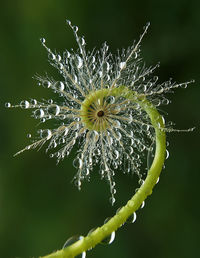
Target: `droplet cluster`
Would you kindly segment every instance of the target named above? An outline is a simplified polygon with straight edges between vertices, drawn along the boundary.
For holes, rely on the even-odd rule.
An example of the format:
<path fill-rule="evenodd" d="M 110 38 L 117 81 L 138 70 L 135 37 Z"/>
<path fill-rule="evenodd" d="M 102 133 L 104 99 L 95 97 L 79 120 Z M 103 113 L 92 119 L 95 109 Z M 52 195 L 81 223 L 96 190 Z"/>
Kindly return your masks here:
<path fill-rule="evenodd" d="M 36 76 L 39 85 L 53 91 L 56 95 L 56 100 L 52 99 L 39 101 L 35 99 L 23 100 L 17 105 L 13 105 L 9 103 L 4 104 L 8 108 L 19 107 L 23 109 L 28 109 L 32 111 L 32 117 L 41 123 L 45 123 L 51 120 L 55 121 L 55 127 L 38 130 L 36 139 L 33 139 L 32 135 L 28 133 L 27 137 L 33 142 L 20 151 L 16 153 L 16 155 L 21 153 L 26 150 L 39 148 L 48 142 L 46 150 L 49 154 L 51 158 L 55 157 L 58 162 L 68 156 L 75 144 L 79 143 L 79 148 L 73 164 L 78 170 L 74 180 L 80 190 L 83 179 L 90 179 L 90 174 L 95 166 L 98 165 L 101 178 L 105 178 L 109 181 L 111 196 L 110 201 L 114 205 L 116 188 L 114 178 L 116 171 L 121 170 L 127 173 L 137 173 L 140 186 L 143 182 L 144 172 L 141 172 L 141 166 L 144 156 L 148 153 L 152 153 L 152 145 L 155 141 L 155 132 L 148 116 L 139 104 L 133 102 L 122 96 L 116 96 L 108 95 L 93 99 L 88 108 L 87 118 L 94 127 L 90 128 L 84 122 L 82 111 L 85 99 L 90 95 L 102 89 L 112 89 L 125 85 L 142 97 L 146 97 L 154 106 L 166 105 L 170 102 L 164 93 L 173 92 L 174 88 L 182 87 L 184 88 L 193 81 L 179 84 L 172 82 L 172 80 L 162 83 L 158 83 L 158 77 L 151 75 L 158 66 L 146 67 L 140 56 L 140 43 L 147 31 L 149 24 L 146 25 L 143 32 L 138 41 L 126 50 L 123 49 L 117 56 L 113 56 L 109 51 L 108 45 L 105 42 L 100 50 L 87 51 L 85 38 L 78 35 L 78 27 L 72 25 L 70 21 L 66 21 L 72 29 L 78 46 L 78 51 L 71 50 L 67 50 L 62 54 L 54 52 L 47 47 L 45 38 L 41 38 L 41 44 L 47 51 L 50 64 L 56 68 L 63 79 L 59 81 L 47 76 Z"/>

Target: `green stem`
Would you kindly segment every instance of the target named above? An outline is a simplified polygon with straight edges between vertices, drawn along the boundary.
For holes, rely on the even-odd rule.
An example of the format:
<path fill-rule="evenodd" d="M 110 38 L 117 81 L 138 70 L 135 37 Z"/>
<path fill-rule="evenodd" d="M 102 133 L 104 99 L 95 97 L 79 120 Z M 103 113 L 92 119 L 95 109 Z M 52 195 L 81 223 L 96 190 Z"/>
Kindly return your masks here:
<path fill-rule="evenodd" d="M 162 169 L 164 163 L 166 150 L 166 136 L 164 130 L 162 130 L 164 127 L 164 122 L 162 116 L 158 112 L 154 106 L 143 96 L 136 93 L 124 86 L 112 89 L 103 89 L 96 92 L 99 95 L 103 94 L 104 95 L 122 96 L 134 102 L 139 104 L 143 110 L 145 110 L 148 115 L 155 130 L 156 140 L 156 149 L 154 159 L 150 169 L 144 182 L 138 190 L 125 206 L 121 208 L 119 212 L 114 216 L 105 224 L 97 229 L 87 236 L 76 242 L 68 247 L 43 257 L 44 258 L 72 258 L 79 254 L 92 248 L 99 243 L 126 222 L 127 218 L 131 216 L 141 205 L 148 195 L 151 195 L 153 187 L 154 187 L 158 179 Z"/>

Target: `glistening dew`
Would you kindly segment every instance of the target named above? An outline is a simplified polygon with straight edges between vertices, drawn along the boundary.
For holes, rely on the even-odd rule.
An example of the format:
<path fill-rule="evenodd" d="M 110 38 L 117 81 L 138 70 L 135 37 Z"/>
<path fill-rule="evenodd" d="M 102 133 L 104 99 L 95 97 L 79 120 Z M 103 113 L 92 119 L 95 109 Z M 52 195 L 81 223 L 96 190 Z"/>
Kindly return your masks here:
<path fill-rule="evenodd" d="M 164 93 L 173 92 L 173 88 L 185 87 L 192 81 L 180 84 L 174 83 L 170 80 L 163 83 L 158 83 L 158 77 L 151 75 L 159 65 L 146 67 L 140 55 L 140 44 L 143 37 L 146 33 L 149 26 L 149 22 L 144 28 L 144 30 L 138 42 L 134 42 L 127 50 L 124 49 L 114 56 L 109 52 L 108 46 L 105 42 L 100 50 L 94 50 L 90 51 L 86 50 L 86 43 L 85 39 L 77 34 L 79 28 L 72 25 L 70 21 L 66 21 L 73 30 L 78 47 L 77 51 L 70 51 L 66 50 L 62 55 L 55 53 L 48 48 L 44 38 L 40 39 L 42 44 L 48 52 L 48 58 L 51 65 L 55 67 L 62 76 L 62 80 L 58 81 L 48 76 L 43 77 L 37 76 L 36 77 L 40 85 L 50 89 L 60 98 L 55 100 L 50 99 L 48 100 L 37 101 L 36 99 L 24 100 L 18 105 L 13 105 L 6 102 L 6 108 L 19 107 L 32 110 L 32 116 L 43 123 L 49 120 L 54 120 L 56 126 L 52 128 L 42 129 L 38 131 L 38 137 L 29 145 L 14 155 L 18 155 L 26 150 L 38 148 L 47 143 L 46 151 L 50 153 L 50 157 L 55 157 L 58 162 L 68 156 L 76 143 L 79 147 L 73 163 L 78 171 L 74 178 L 79 189 L 81 188 L 81 184 L 84 179 L 89 179 L 94 166 L 98 165 L 101 178 L 105 178 L 109 181 L 111 196 L 111 203 L 114 204 L 115 200 L 114 195 L 116 191 L 114 177 L 116 171 L 120 170 L 130 173 L 136 173 L 139 178 L 139 184 L 143 184 L 143 179 L 144 171 L 141 171 L 142 160 L 146 152 L 150 153 L 155 140 L 155 131 L 150 121 L 150 118 L 137 102 L 130 101 L 127 96 L 116 94 L 124 85 L 137 94 L 137 98 L 145 98 L 151 102 L 154 106 L 159 106 L 170 102 Z M 30 133 L 27 137 L 31 138 Z"/>

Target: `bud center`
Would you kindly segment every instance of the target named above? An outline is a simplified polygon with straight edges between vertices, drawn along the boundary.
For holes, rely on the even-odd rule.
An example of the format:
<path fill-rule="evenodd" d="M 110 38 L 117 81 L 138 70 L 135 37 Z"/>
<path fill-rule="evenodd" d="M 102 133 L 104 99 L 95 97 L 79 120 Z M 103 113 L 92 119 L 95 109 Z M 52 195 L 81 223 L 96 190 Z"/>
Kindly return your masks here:
<path fill-rule="evenodd" d="M 100 117 L 104 116 L 104 112 L 105 111 L 101 110 L 99 112 L 98 110 L 97 116 Z"/>

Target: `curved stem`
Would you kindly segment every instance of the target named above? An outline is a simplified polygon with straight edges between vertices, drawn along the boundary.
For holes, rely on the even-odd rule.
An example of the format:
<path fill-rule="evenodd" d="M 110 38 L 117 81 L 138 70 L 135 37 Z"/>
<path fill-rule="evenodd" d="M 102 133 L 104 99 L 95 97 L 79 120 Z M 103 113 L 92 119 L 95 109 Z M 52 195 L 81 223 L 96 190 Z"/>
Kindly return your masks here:
<path fill-rule="evenodd" d="M 143 96 L 139 95 L 135 92 L 132 91 L 125 86 L 121 86 L 117 88 L 109 89 L 103 89 L 98 91 L 99 93 L 104 94 L 116 96 L 122 96 L 134 102 L 139 104 L 143 110 L 145 110 L 148 115 L 155 130 L 156 140 L 156 149 L 154 159 L 150 169 L 149 170 L 146 179 L 142 185 L 134 195 L 120 211 L 114 216 L 105 224 L 97 229 L 87 236 L 78 241 L 66 248 L 55 252 L 42 258 L 72 258 L 79 254 L 92 248 L 99 243 L 113 232 L 117 230 L 141 205 L 144 200 L 152 193 L 152 190 L 156 183 L 158 179 L 164 163 L 166 150 L 166 136 L 164 130 L 164 122 L 162 116 L 158 112 L 154 106 Z"/>

